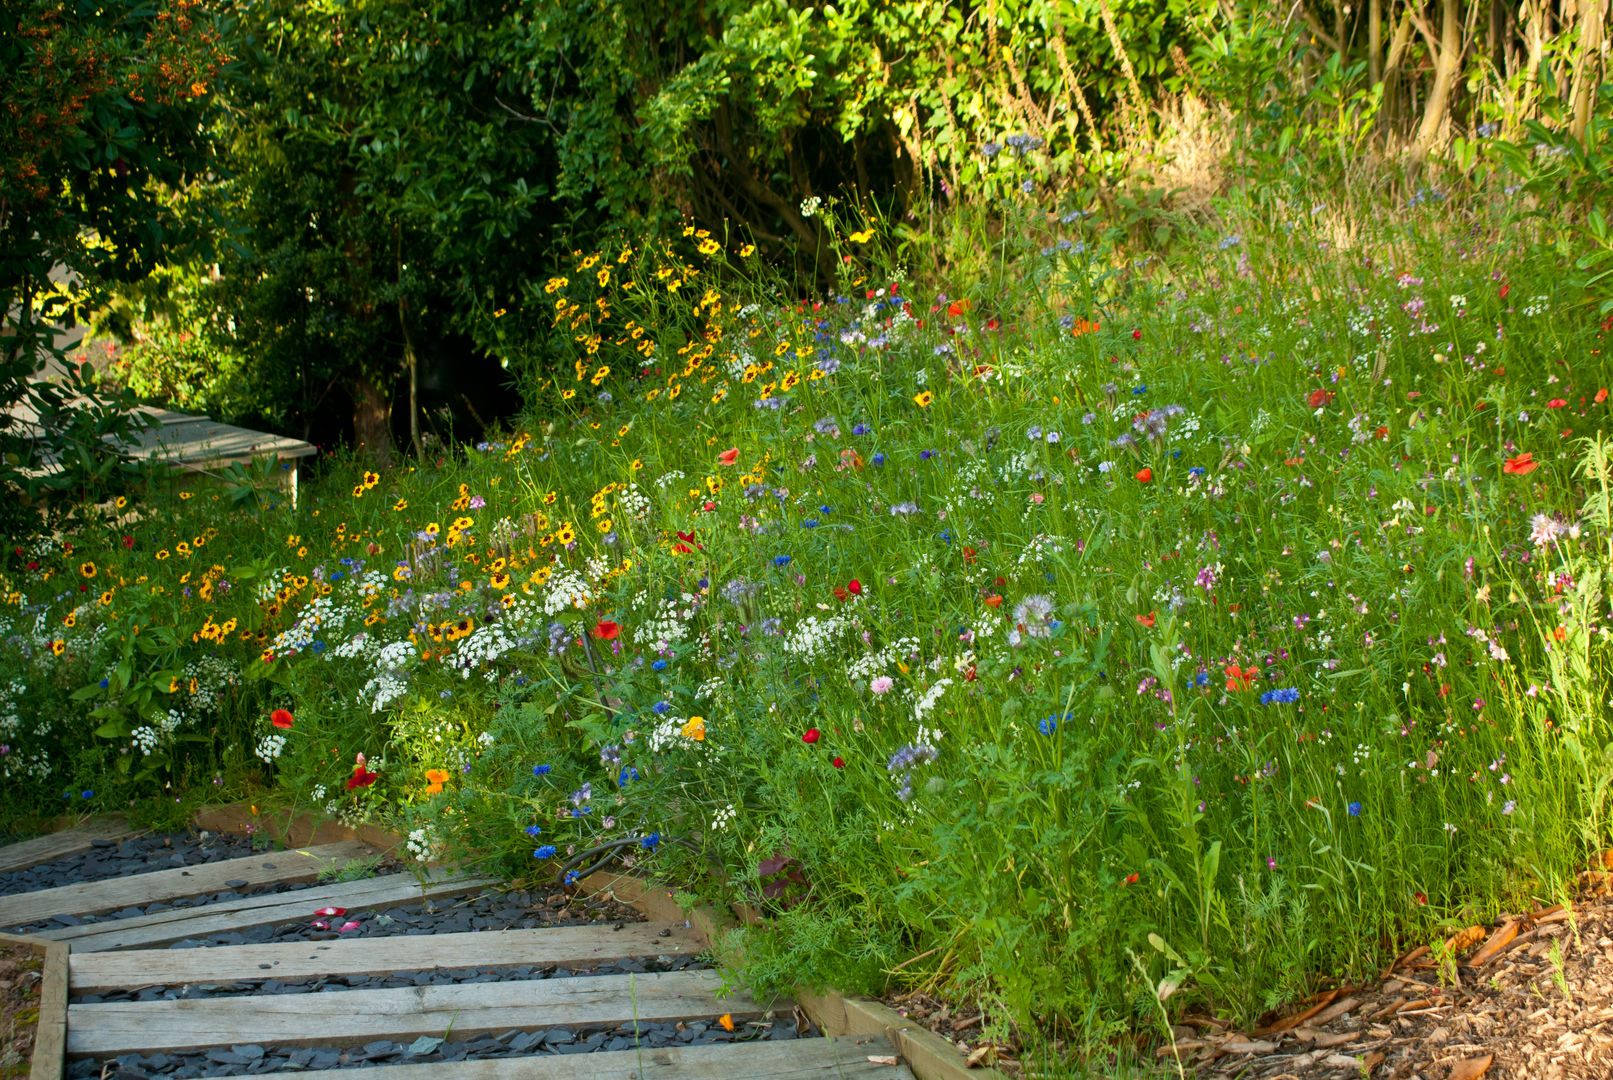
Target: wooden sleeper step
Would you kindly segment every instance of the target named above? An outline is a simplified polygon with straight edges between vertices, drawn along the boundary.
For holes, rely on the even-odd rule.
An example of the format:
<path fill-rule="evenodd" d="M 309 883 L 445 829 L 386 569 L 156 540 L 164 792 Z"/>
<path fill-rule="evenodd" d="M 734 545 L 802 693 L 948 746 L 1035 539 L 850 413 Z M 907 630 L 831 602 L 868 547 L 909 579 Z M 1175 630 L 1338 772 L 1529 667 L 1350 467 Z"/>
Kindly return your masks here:
<path fill-rule="evenodd" d="M 372 990 L 349 990 L 317 1001 L 300 994 L 81 1004 L 68 1007 L 68 1055 L 107 1055 L 189 1050 L 240 1044 L 291 1046 L 342 1045 L 380 1039 L 410 1040 L 421 1035 L 458 1038 L 517 1029 L 616 1025 L 630 1021 L 657 1022 L 731 1015 L 736 1021 L 761 1015 L 766 1009 L 742 993 L 718 999 L 722 978 L 713 971 L 685 971 L 636 975 L 594 976 Z"/>
<path fill-rule="evenodd" d="M 661 1048 L 559 1055 L 531 1055 L 507 1058 L 410 1065 L 379 1065 L 365 1071 L 373 1080 L 914 1080 L 907 1065 L 870 1061 L 872 1057 L 888 1058 L 893 1052 L 887 1039 L 867 1035 Z M 298 1073 L 303 1080 L 350 1080 L 351 1068 Z"/>
<path fill-rule="evenodd" d="M 133 950 L 74 953 L 70 956 L 71 988 L 77 994 L 163 985 L 234 982 L 260 979 L 293 980 L 333 975 L 371 975 L 443 968 L 513 967 L 518 965 L 580 967 L 644 956 L 693 956 L 703 950 L 698 938 L 681 924 L 637 923 L 613 931 L 609 927 L 583 926 L 391 936 L 175 950 Z"/>
<path fill-rule="evenodd" d="M 201 906 L 173 909 L 148 915 L 42 931 L 37 936 L 71 943 L 73 954 L 118 949 L 150 948 L 183 940 L 245 930 L 258 926 L 310 920 L 316 910 L 327 905 L 344 907 L 355 913 L 471 892 L 496 882 L 487 878 L 457 878 L 443 874 L 426 877 L 424 884 L 412 874 L 400 873 L 329 886 L 255 896 Z"/>
<path fill-rule="evenodd" d="M 0 873 L 8 873 L 30 868 L 43 863 L 81 853 L 90 849 L 98 842 L 117 842 L 143 835 L 150 830 L 133 827 L 121 816 L 94 821 L 30 840 L 0 847 Z"/>
<path fill-rule="evenodd" d="M 5 896 L 2 917 L 6 926 L 22 926 L 43 922 L 60 915 L 82 917 L 123 908 L 190 897 L 231 888 L 312 881 L 326 868 L 375 855 L 374 850 L 356 840 L 296 850 L 272 851 L 253 856 L 131 875 Z M 246 884 L 230 886 L 231 881 Z"/>

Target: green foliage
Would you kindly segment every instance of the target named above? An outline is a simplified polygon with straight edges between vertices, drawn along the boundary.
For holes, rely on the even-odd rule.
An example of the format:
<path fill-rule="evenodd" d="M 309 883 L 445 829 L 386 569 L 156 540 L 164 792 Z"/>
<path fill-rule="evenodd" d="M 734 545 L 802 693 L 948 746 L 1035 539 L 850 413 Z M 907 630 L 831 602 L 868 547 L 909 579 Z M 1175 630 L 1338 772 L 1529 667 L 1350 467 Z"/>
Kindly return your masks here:
<path fill-rule="evenodd" d="M 165 198 L 165 186 L 183 186 L 207 165 L 209 144 L 201 131 L 214 86 L 229 62 L 215 18 L 191 0 L 153 5 L 132 0 L 100 3 L 31 1 L 7 6 L 0 43 L 0 111 L 8 132 L 0 153 L 0 403 L 14 418 L 0 429 L 0 482 L 11 501 L 24 492 L 33 500 L 54 491 L 88 499 L 127 481 L 110 446 L 133 431 L 126 400 L 100 391 L 82 372 L 70 371 L 67 386 L 35 381 L 50 359 L 60 359 L 56 338 L 108 284 L 136 279 L 194 234 Z M 10 514 L 7 521 L 19 537 L 30 535 L 32 513 Z"/>

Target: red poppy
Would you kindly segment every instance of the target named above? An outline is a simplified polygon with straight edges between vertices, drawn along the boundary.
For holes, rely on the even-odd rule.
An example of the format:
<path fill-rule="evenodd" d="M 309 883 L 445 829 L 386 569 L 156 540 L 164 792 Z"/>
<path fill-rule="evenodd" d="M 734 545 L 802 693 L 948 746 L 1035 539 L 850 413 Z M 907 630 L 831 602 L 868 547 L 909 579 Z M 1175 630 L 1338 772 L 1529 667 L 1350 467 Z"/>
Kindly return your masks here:
<path fill-rule="evenodd" d="M 1121 880 L 1121 886 L 1124 887 L 1136 883 L 1140 876 L 1136 873 L 1133 873 Z"/>
<path fill-rule="evenodd" d="M 801 737 L 803 742 L 809 744 L 814 744 L 819 741 L 821 734 L 819 730 L 815 728 L 810 728 Z"/>
<path fill-rule="evenodd" d="M 948 316 L 957 317 L 966 314 L 970 310 L 971 302 L 967 297 L 953 302 L 948 306 L 947 310 Z"/>
<path fill-rule="evenodd" d="M 271 722 L 274 727 L 281 729 L 289 729 L 293 727 L 294 722 L 294 718 L 292 713 L 282 708 L 273 710 L 270 715 Z"/>
<path fill-rule="evenodd" d="M 1259 672 L 1253 667 L 1241 670 L 1237 664 L 1230 664 L 1223 670 L 1227 677 L 1226 684 L 1227 691 L 1232 692 L 1249 689 L 1254 677 Z"/>
<path fill-rule="evenodd" d="M 1504 463 L 1503 470 L 1504 474 L 1515 475 L 1525 475 L 1537 468 L 1539 463 L 1534 461 L 1532 457 L 1532 452 L 1526 452 L 1515 457 L 1509 459 Z"/>
<path fill-rule="evenodd" d="M 1419 906 L 1426 906 L 1428 902 L 1427 896 L 1422 892 L 1414 892 L 1414 899 Z"/>
<path fill-rule="evenodd" d="M 594 637 L 599 640 L 605 641 L 616 640 L 621 630 L 621 626 L 614 621 L 602 619 L 597 622 L 592 632 Z"/>
<path fill-rule="evenodd" d="M 359 788 L 370 786 L 378 779 L 378 773 L 367 770 L 364 765 L 360 764 L 355 766 L 354 772 L 346 782 L 346 789 L 350 791 Z"/>
<path fill-rule="evenodd" d="M 1146 615 L 1135 615 L 1136 621 L 1148 628 L 1153 628 L 1156 624 L 1156 612 L 1151 611 Z"/>
<path fill-rule="evenodd" d="M 1139 329 L 1135 329 L 1132 336 L 1134 340 L 1140 340 L 1142 336 L 1142 331 Z"/>
<path fill-rule="evenodd" d="M 1323 406 L 1329 403 L 1333 400 L 1335 395 L 1332 391 L 1322 388 L 1318 388 L 1310 393 L 1307 397 L 1307 403 L 1310 407 L 1315 408 Z"/>
<path fill-rule="evenodd" d="M 863 591 L 863 587 L 858 579 L 852 579 L 846 586 L 848 592 L 853 595 L 862 595 Z"/>
<path fill-rule="evenodd" d="M 846 588 L 842 586 L 837 586 L 832 590 L 833 594 L 837 600 L 844 602 L 849 598 L 849 594 Z"/>
<path fill-rule="evenodd" d="M 1135 479 L 1144 484 L 1150 483 L 1152 479 L 1152 473 L 1151 468 L 1146 467 L 1135 473 Z"/>
<path fill-rule="evenodd" d="M 718 456 L 719 463 L 723 465 L 732 465 L 736 463 L 740 451 L 736 448 L 732 448 L 722 452 Z"/>
<path fill-rule="evenodd" d="M 977 552 L 975 548 L 971 546 L 965 546 L 962 550 L 962 555 L 966 562 L 973 563 L 977 560 Z"/>
<path fill-rule="evenodd" d="M 994 609 L 1000 607 L 1003 598 L 999 595 L 993 595 L 985 598 L 986 605 Z"/>
<path fill-rule="evenodd" d="M 832 761 L 832 765 L 837 769 L 843 769 L 845 764 L 843 758 L 837 756 Z"/>
<path fill-rule="evenodd" d="M 1607 389 L 1603 388 L 1604 389 L 1599 389 L 1593 399 L 1596 404 L 1601 404 L 1605 402 L 1609 393 Z"/>

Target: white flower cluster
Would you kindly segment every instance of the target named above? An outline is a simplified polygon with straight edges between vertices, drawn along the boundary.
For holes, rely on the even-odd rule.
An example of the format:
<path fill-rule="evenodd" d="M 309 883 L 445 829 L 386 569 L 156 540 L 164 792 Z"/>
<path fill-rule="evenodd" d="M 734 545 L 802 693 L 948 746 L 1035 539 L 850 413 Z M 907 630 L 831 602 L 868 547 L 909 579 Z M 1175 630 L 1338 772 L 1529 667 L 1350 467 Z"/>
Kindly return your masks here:
<path fill-rule="evenodd" d="M 1064 550 L 1064 545 L 1062 539 L 1044 534 L 1038 534 L 1029 541 L 1017 560 L 1017 565 L 1022 566 L 1034 561 L 1038 561 L 1048 556 L 1054 556 L 1062 554 Z"/>
<path fill-rule="evenodd" d="M 9 737 L 14 735 L 20 727 L 21 721 L 19 705 L 28 688 L 19 680 L 13 679 L 5 689 L 0 692 L 0 737 Z"/>
<path fill-rule="evenodd" d="M 215 711 L 218 707 L 220 694 L 224 690 L 239 683 L 239 669 L 236 663 L 221 657 L 207 656 L 186 666 L 184 670 L 184 680 L 196 680 L 196 692 L 190 696 L 190 705 L 205 711 Z"/>
<path fill-rule="evenodd" d="M 326 660 L 337 658 L 345 659 L 368 658 L 379 651 L 374 639 L 366 632 L 360 631 L 351 638 L 325 653 Z"/>
<path fill-rule="evenodd" d="M 134 730 L 131 737 L 134 743 L 142 753 L 148 755 L 154 751 L 159 741 L 159 733 L 149 725 L 142 725 Z"/>
<path fill-rule="evenodd" d="M 1522 310 L 1522 314 L 1527 317 L 1532 317 L 1545 313 L 1549 308 L 1549 297 L 1545 295 L 1537 295 L 1529 298 Z"/>
<path fill-rule="evenodd" d="M 620 512 L 636 520 L 642 521 L 646 520 L 650 507 L 649 498 L 634 484 L 630 484 L 627 488 L 616 495 L 616 505 Z"/>
<path fill-rule="evenodd" d="M 271 763 L 281 755 L 286 742 L 286 737 L 278 733 L 270 733 L 260 739 L 255 750 L 255 755 L 266 763 Z"/>
<path fill-rule="evenodd" d="M 933 685 L 915 702 L 914 711 L 914 719 L 922 724 L 925 717 L 934 710 L 940 699 L 953 683 L 951 678 L 942 678 Z"/>
<path fill-rule="evenodd" d="M 647 742 L 650 753 L 660 753 L 686 741 L 680 732 L 687 722 L 684 718 L 669 716 L 656 725 L 649 734 Z"/>
<path fill-rule="evenodd" d="M 458 645 L 449 663 L 450 667 L 461 671 L 462 678 L 468 678 L 474 668 L 494 663 L 519 644 L 518 640 L 510 637 L 502 623 L 494 623 L 477 630 Z"/>
<path fill-rule="evenodd" d="M 264 576 L 257 590 L 257 599 L 260 604 L 267 604 L 275 601 L 278 591 L 278 583 L 289 573 L 289 569 L 285 567 L 280 567 Z"/>
<path fill-rule="evenodd" d="M 381 649 L 376 663 L 377 675 L 368 681 L 359 696 L 360 702 L 369 701 L 373 712 L 378 712 L 404 693 L 408 686 L 407 674 L 404 668 L 417 654 L 414 644 L 408 641 L 392 642 Z"/>
<path fill-rule="evenodd" d="M 25 752 L 13 750 L 8 753 L 0 756 L 0 776 L 9 779 L 15 777 L 27 777 L 38 779 L 48 776 L 53 768 L 45 751 Z"/>
<path fill-rule="evenodd" d="M 850 625 L 850 618 L 841 614 L 821 619 L 817 616 L 809 616 L 799 622 L 786 638 L 784 647 L 787 652 L 809 659 L 822 654 Z"/>
<path fill-rule="evenodd" d="M 587 581 L 575 571 L 568 568 L 558 568 L 548 581 L 544 601 L 544 610 L 546 615 L 553 616 L 569 609 L 582 609 L 587 603 L 590 595 Z"/>
<path fill-rule="evenodd" d="M 406 847 L 418 862 L 427 862 L 438 853 L 440 844 L 429 825 L 412 830 L 408 835 Z"/>
<path fill-rule="evenodd" d="M 673 644 L 687 640 L 687 622 L 692 619 L 699 606 L 700 598 L 688 593 L 683 593 L 680 599 L 663 598 L 658 604 L 655 613 L 638 626 L 633 633 L 635 643 L 661 652 Z"/>
<path fill-rule="evenodd" d="M 329 598 L 321 596 L 311 600 L 301 613 L 296 623 L 276 636 L 270 646 L 276 654 L 297 651 L 306 648 L 313 642 L 316 632 L 323 628 L 329 632 L 339 630 L 345 620 L 345 612 L 337 608 Z"/>
<path fill-rule="evenodd" d="M 686 478 L 686 474 L 679 470 L 672 470 L 658 476 L 656 480 L 656 485 L 661 488 L 665 489 Z"/>
<path fill-rule="evenodd" d="M 159 719 L 158 724 L 163 734 L 171 735 L 183 725 L 186 718 L 180 711 L 170 708 L 164 716 Z"/>
<path fill-rule="evenodd" d="M 706 680 L 695 690 L 696 699 L 711 701 L 715 705 L 726 699 L 728 686 L 725 680 L 718 675 Z"/>
<path fill-rule="evenodd" d="M 726 830 L 736 817 L 736 812 L 733 804 L 728 804 L 722 808 L 716 811 L 712 818 L 710 826 L 711 830 Z"/>
<path fill-rule="evenodd" d="M 917 638 L 903 638 L 897 640 L 884 648 L 853 659 L 846 667 L 846 677 L 853 682 L 866 681 L 885 672 L 891 665 L 906 656 L 917 651 L 919 643 Z"/>

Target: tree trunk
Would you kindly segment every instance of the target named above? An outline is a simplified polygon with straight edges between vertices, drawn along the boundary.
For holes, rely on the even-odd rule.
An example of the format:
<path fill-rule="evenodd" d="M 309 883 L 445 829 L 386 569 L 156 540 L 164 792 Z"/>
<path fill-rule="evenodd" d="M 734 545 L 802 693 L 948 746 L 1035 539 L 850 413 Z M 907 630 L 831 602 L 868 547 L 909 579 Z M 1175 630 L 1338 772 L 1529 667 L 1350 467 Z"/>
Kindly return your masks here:
<path fill-rule="evenodd" d="M 359 375 L 352 385 L 354 438 L 366 459 L 382 463 L 390 462 L 392 451 L 390 425 L 390 408 L 389 395 L 367 375 Z"/>
<path fill-rule="evenodd" d="M 1448 114 L 1451 92 L 1460 69 L 1462 52 L 1462 26 L 1458 0 L 1442 0 L 1443 15 L 1441 35 L 1433 85 L 1429 93 L 1422 122 L 1417 135 L 1414 153 L 1417 158 L 1424 157 L 1440 137 Z"/>

